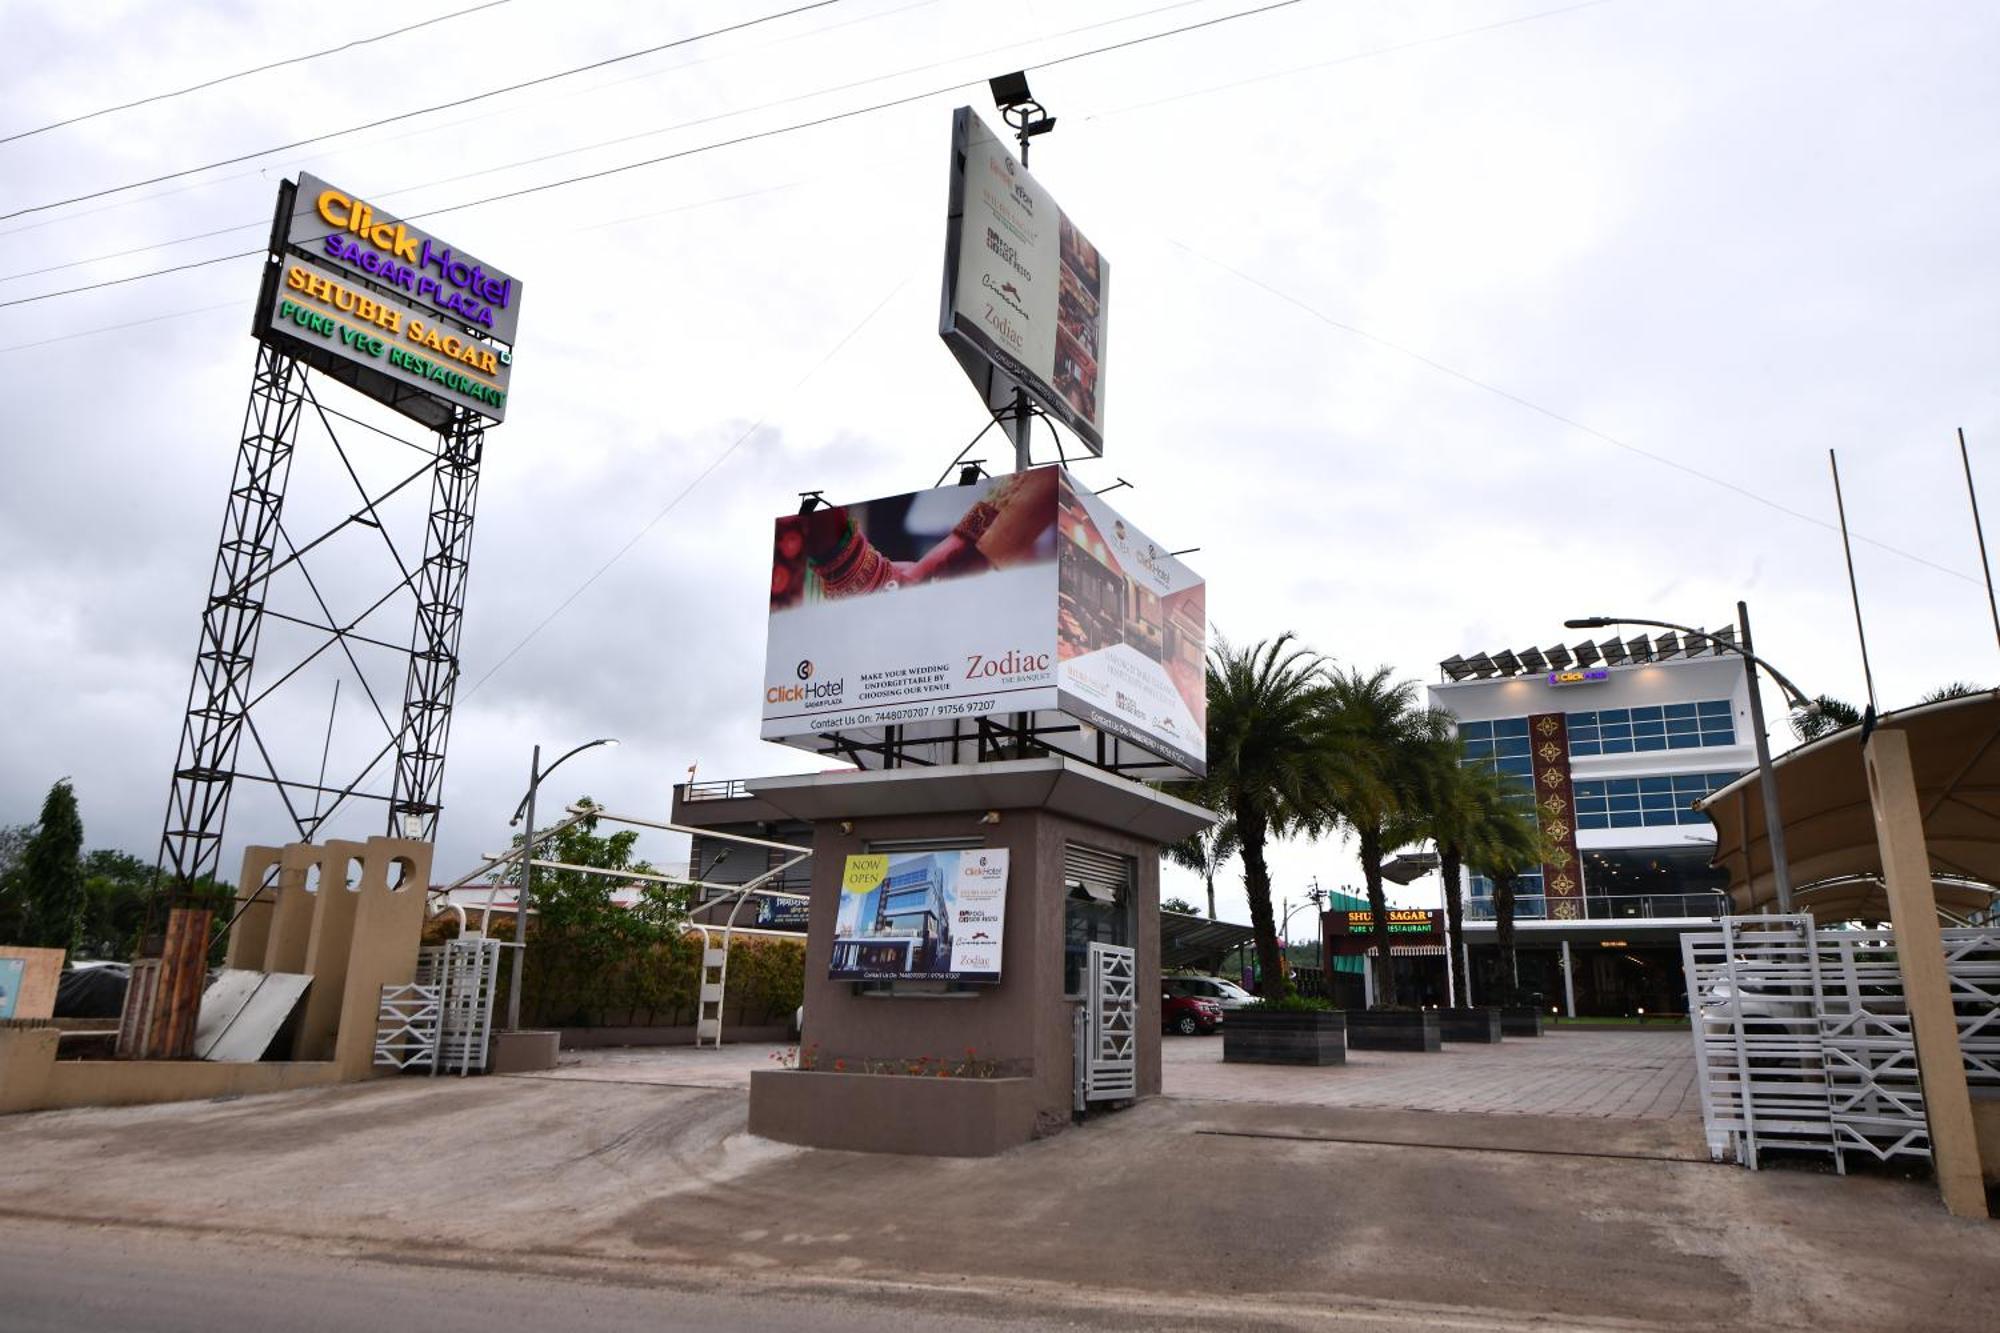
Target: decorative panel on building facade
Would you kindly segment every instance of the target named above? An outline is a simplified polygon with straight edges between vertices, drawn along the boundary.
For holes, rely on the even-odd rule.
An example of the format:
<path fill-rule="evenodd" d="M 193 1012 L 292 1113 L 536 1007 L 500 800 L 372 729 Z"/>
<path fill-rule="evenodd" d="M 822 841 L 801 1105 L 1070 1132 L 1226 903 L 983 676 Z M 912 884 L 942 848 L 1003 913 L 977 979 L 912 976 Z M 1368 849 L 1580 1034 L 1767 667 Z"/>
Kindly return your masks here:
<path fill-rule="evenodd" d="M 1561 712 L 1530 716 L 1529 726 L 1538 821 L 1549 848 L 1542 868 L 1547 918 L 1568 920 L 1585 917 L 1582 875 L 1577 853 L 1574 792 L 1566 720 Z"/>

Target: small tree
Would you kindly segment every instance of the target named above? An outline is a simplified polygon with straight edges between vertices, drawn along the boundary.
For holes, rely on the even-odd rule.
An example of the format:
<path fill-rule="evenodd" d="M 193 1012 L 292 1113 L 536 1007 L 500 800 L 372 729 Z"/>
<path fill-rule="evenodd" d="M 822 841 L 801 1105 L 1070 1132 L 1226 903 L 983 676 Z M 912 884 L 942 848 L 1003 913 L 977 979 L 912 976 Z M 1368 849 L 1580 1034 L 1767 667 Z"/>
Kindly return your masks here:
<path fill-rule="evenodd" d="M 1514 918 L 1516 884 L 1521 873 L 1543 862 L 1551 850 L 1546 844 L 1532 809 L 1510 800 L 1494 810 L 1492 817 L 1466 846 L 1466 866 L 1492 881 L 1496 943 L 1501 969 L 1501 992 L 1504 1004 L 1518 1004 Z"/>
<path fill-rule="evenodd" d="M 1495 826 L 1511 819 L 1534 819 L 1524 808 L 1528 798 L 1510 792 L 1500 775 L 1487 766 L 1466 766 L 1462 760 L 1463 745 L 1454 738 L 1447 748 L 1448 765 L 1441 769 L 1426 816 L 1426 831 L 1437 848 L 1443 888 L 1449 956 L 1454 960 L 1464 960 L 1462 872 L 1468 861 L 1478 863 L 1488 856 L 1487 845 L 1495 835 Z M 1469 981 L 1459 966 L 1448 969 L 1452 990 L 1449 1002 L 1455 1007 L 1470 996 Z"/>
<path fill-rule="evenodd" d="M 1210 920 L 1217 919 L 1215 880 L 1217 873 L 1241 849 L 1233 819 L 1225 816 L 1221 821 L 1180 842 L 1166 846 L 1162 852 L 1172 863 L 1201 874 L 1207 890 L 1207 914 Z M 1196 914 L 1195 909 L 1189 908 L 1189 914 Z"/>
<path fill-rule="evenodd" d="M 1162 911 L 1181 915 L 1196 916 L 1200 914 L 1197 906 L 1182 899 L 1176 898 L 1168 898 L 1161 901 L 1160 907 Z"/>
<path fill-rule="evenodd" d="M 37 827 L 25 847 L 16 873 L 24 908 L 22 939 L 30 947 L 73 949 L 77 944 L 86 905 L 81 860 L 83 830 L 74 792 L 67 778 L 54 784 L 46 796 Z"/>

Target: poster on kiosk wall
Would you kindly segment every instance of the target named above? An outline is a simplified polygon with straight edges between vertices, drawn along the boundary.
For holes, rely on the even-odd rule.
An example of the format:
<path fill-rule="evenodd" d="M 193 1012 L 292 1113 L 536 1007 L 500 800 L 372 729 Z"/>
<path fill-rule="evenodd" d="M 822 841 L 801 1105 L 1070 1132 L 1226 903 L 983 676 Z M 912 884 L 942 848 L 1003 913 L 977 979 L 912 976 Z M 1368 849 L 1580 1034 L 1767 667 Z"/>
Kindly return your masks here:
<path fill-rule="evenodd" d="M 845 860 L 829 975 L 832 980 L 920 980 L 994 984 L 1000 981 L 1009 855 L 1005 849 L 977 848 L 926 852 L 855 854 Z"/>
<path fill-rule="evenodd" d="M 1054 465 L 991 479 L 786 516 L 775 524 L 761 736 L 792 743 L 887 725 L 918 729 L 1023 712 L 1061 711 L 1143 747 L 1195 775 L 1205 772 L 1205 588 L 1198 576 Z"/>

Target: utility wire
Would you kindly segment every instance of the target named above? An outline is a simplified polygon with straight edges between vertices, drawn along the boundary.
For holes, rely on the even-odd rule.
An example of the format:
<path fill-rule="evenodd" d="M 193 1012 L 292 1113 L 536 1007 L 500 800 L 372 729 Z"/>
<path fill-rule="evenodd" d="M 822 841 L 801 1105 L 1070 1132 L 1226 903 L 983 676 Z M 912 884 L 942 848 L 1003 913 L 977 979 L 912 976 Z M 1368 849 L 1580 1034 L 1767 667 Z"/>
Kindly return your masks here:
<path fill-rule="evenodd" d="M 665 43 L 592 62 L 479 93 L 271 147 L 148 178 L 0 214 L 1 221 L 181 178 L 217 167 L 231 165 L 361 131 L 468 104 L 734 32 L 837 3 L 841 0 L 813 0 L 805 4 Z"/>
<path fill-rule="evenodd" d="M 838 122 L 982 85 L 983 79 L 961 81 L 909 95 L 640 160 L 451 205 L 406 214 L 405 222 L 425 219 L 609 177 L 663 163 Z M 1030 68 L 1042 70 L 1297 5 L 1303 0 L 1276 0 L 1264 5 L 1066 55 Z M 0 309 L 71 295 L 264 254 L 259 248 L 0 302 Z"/>
<path fill-rule="evenodd" d="M 1670 457 L 1643 448 L 1488 381 L 1482 380 L 1403 344 L 1330 316 L 1298 297 L 1168 235 L 1167 240 L 1177 248 L 1302 311 L 1326 325 L 1398 353 L 1432 369 L 1604 443 L 1727 490 L 1773 510 L 1833 532 L 1840 531 L 1839 526 Z M 1966 573 L 1881 541 L 1856 534 L 1858 538 L 1878 548 L 1953 577 L 1978 582 Z"/>
<path fill-rule="evenodd" d="M 1184 8 L 1202 0 L 1175 0 L 1171 3 L 1023 41 L 954 56 L 884 74 L 604 140 L 390 190 L 369 192 L 370 200 L 390 199 L 417 190 L 455 183 L 653 137 L 861 87 L 948 65 L 986 57 L 998 52 Z M 268 217 L 208 231 L 0 276 L 0 283 L 66 270 L 241 231 L 269 229 Z M 461 125 L 488 118 L 490 114 L 452 124 Z"/>
<path fill-rule="evenodd" d="M 182 96 L 271 70 L 302 63 L 386 40 L 414 31 L 505 4 L 512 0 L 488 0 L 481 4 L 404 26 L 387 32 L 352 40 L 341 45 L 268 63 L 214 78 L 182 88 L 99 109 L 0 137 L 0 145 L 118 112 Z"/>

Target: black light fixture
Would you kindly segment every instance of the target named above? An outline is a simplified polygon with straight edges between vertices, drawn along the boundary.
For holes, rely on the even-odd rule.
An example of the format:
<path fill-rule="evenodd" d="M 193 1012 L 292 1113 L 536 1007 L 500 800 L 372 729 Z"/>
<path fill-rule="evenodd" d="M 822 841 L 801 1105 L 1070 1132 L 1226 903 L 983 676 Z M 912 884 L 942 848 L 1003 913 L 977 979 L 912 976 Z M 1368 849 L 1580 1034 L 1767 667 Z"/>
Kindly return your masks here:
<path fill-rule="evenodd" d="M 1614 637 L 1599 644 L 1599 649 L 1607 666 L 1621 666 L 1626 660 L 1625 646 L 1620 639 Z"/>
<path fill-rule="evenodd" d="M 1519 661 L 1509 649 L 1492 656 L 1493 663 L 1500 673 L 1507 676 L 1519 675 L 1521 669 Z"/>
<path fill-rule="evenodd" d="M 1592 642 L 1587 640 L 1574 645 L 1574 650 L 1576 663 L 1579 668 L 1588 668 L 1602 659 L 1597 646 Z"/>
<path fill-rule="evenodd" d="M 1471 672 L 1478 678 L 1483 679 L 1497 674 L 1497 670 L 1492 660 L 1485 654 L 1481 653 L 1467 660 L 1466 665 Z"/>
<path fill-rule="evenodd" d="M 1027 165 L 1030 139 L 1051 132 L 1057 123 L 1032 96 L 1024 70 L 989 79 L 989 84 L 994 100 L 1007 124 L 1014 129 L 1021 149 L 1023 165 Z"/>
<path fill-rule="evenodd" d="M 1626 640 L 1626 650 L 1633 663 L 1643 663 L 1653 660 L 1653 650 L 1648 637 L 1643 634 Z"/>
<path fill-rule="evenodd" d="M 1462 680 L 1471 673 L 1472 669 L 1462 656 L 1456 654 L 1440 663 L 1440 670 L 1448 679 L 1455 682 Z"/>
<path fill-rule="evenodd" d="M 1540 674 L 1547 669 L 1547 660 L 1539 649 L 1531 648 L 1519 653 L 1519 660 L 1525 672 L 1531 674 Z"/>
<path fill-rule="evenodd" d="M 1546 651 L 1546 658 L 1551 667 L 1557 670 L 1567 669 L 1571 663 L 1572 659 L 1569 649 L 1559 644 L 1552 647 Z"/>
<path fill-rule="evenodd" d="M 801 500 L 798 510 L 799 517 L 809 515 L 825 505 L 822 491 L 815 490 L 800 493 Z"/>
<path fill-rule="evenodd" d="M 958 483 L 959 487 L 976 485 L 981 479 L 983 460 L 967 460 L 961 468 Z"/>
<path fill-rule="evenodd" d="M 1654 660 L 1665 660 L 1680 653 L 1680 644 L 1677 635 L 1670 630 L 1654 636 Z"/>

